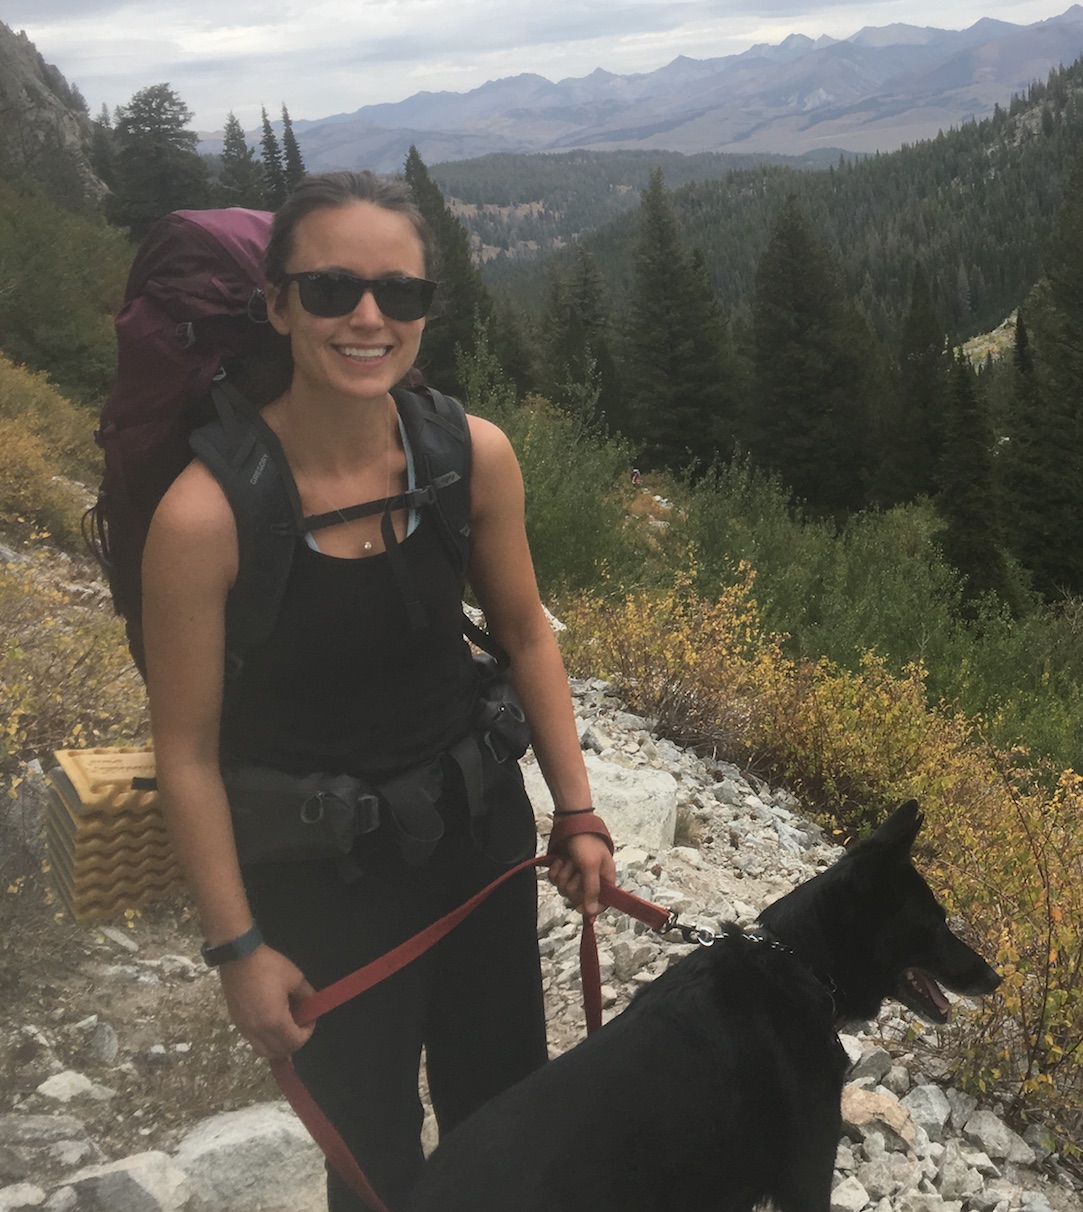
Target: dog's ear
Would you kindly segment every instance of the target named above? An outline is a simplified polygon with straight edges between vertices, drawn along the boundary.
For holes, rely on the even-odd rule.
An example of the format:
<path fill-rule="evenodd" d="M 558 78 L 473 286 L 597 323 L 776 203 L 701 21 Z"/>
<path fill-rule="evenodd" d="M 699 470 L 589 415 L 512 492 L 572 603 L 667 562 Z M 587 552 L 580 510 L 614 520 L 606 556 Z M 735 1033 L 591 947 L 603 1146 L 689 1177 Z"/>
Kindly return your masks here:
<path fill-rule="evenodd" d="M 911 799 L 901 804 L 887 820 L 882 823 L 868 840 L 870 846 L 900 852 L 900 857 L 908 856 L 924 819 L 917 800 Z"/>

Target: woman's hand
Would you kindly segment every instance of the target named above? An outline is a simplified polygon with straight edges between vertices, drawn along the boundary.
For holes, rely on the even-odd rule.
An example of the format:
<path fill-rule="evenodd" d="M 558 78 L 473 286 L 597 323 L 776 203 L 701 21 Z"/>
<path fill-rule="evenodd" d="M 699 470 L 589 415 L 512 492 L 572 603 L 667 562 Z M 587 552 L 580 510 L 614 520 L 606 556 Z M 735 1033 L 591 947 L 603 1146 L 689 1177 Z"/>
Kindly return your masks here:
<path fill-rule="evenodd" d="M 313 1031 L 313 1025 L 299 1026 L 293 1018 L 292 1006 L 315 992 L 300 970 L 284 955 L 263 944 L 246 957 L 222 965 L 219 972 L 229 1012 L 237 1027 L 259 1056 L 270 1059 L 287 1057 L 306 1043 Z"/>
<path fill-rule="evenodd" d="M 548 878 L 577 910 L 590 916 L 595 916 L 603 910 L 599 895 L 600 885 L 603 880 L 610 883 L 616 883 L 615 862 L 608 846 L 602 838 L 594 834 L 582 833 L 569 838 L 563 847 L 564 853 L 554 859 L 549 868 Z"/>

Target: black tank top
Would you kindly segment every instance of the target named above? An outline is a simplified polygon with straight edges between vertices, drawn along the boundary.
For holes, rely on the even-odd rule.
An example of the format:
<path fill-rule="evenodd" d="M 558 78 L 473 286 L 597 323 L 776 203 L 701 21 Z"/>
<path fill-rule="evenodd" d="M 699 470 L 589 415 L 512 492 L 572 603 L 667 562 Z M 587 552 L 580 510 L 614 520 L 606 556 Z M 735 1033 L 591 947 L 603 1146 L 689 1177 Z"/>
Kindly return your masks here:
<path fill-rule="evenodd" d="M 248 655 L 220 737 L 223 760 L 269 766 L 292 773 L 328 772 L 370 776 L 400 771 L 432 759 L 467 732 L 477 693 L 471 654 L 462 634 L 460 588 L 431 514 L 425 509 L 416 528 L 399 545 L 426 616 L 426 626 L 412 627 L 396 576 L 386 552 L 351 560 L 321 554 L 299 539 L 279 619 L 268 642 Z"/>

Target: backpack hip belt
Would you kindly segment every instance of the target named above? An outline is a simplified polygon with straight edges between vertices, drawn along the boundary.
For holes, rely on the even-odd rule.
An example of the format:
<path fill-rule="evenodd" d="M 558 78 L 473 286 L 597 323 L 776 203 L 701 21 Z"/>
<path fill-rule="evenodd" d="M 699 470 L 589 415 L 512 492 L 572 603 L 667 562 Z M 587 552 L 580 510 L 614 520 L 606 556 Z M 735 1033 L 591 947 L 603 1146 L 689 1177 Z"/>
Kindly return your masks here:
<path fill-rule="evenodd" d="M 481 680 L 481 691 L 470 731 L 436 759 L 387 778 L 372 780 L 344 774 L 313 773 L 297 775 L 250 763 L 224 764 L 221 774 L 229 803 L 239 861 L 243 865 L 312 859 L 336 859 L 344 879 L 356 878 L 359 872 L 349 856 L 358 838 L 377 829 L 388 816 L 405 862 L 419 866 L 428 860 L 444 833 L 444 824 L 436 805 L 443 791 L 448 762 L 461 772 L 475 844 L 499 862 L 517 861 L 524 846 L 533 847 L 534 837 L 518 839 L 516 832 L 494 847 L 494 840 L 504 833 L 486 818 L 506 807 L 504 800 L 522 781 L 502 779 L 496 770 L 521 758 L 529 743 L 529 725 L 505 671 L 486 653 L 474 658 Z M 485 794 L 498 782 L 500 795 Z"/>

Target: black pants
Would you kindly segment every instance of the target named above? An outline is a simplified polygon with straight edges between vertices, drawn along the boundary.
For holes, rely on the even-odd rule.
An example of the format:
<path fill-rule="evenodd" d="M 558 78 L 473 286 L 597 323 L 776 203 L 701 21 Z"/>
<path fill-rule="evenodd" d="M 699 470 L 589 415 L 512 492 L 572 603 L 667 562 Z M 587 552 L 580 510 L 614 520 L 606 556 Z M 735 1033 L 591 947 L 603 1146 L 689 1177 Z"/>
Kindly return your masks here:
<path fill-rule="evenodd" d="M 319 1019 L 312 1039 L 293 1057 L 297 1071 L 349 1147 L 380 1198 L 394 1212 L 401 1208 L 424 1160 L 419 1137 L 424 1114 L 417 1091 L 420 1054 L 424 1045 L 430 1093 L 441 1133 L 547 1060 L 545 1024 L 536 936 L 536 876 L 529 869 L 509 881 L 435 947 L 400 972 Z M 406 865 L 390 828 L 384 826 L 363 838 L 354 852 L 362 874 L 346 883 L 333 862 L 280 863 L 248 868 L 244 873 L 253 910 L 267 942 L 294 960 L 317 990 L 383 954 L 469 898 L 505 869 L 481 855 L 470 839 L 460 796 L 450 795 L 441 806 L 446 832 L 430 860 L 422 868 Z M 329 1212 L 359 1212 L 367 1207 L 332 1170 L 328 1175 Z"/>

